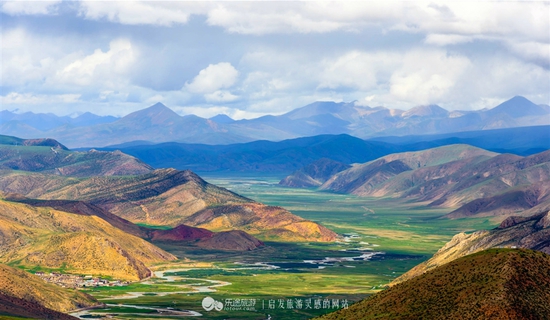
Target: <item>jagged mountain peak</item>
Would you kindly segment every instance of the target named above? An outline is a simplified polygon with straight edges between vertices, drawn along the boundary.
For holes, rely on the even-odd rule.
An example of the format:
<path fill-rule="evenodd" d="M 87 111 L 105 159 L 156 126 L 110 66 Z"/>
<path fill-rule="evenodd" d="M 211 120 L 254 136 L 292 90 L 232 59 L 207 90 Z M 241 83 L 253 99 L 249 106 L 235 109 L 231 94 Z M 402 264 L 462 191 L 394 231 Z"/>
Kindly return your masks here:
<path fill-rule="evenodd" d="M 492 115 L 503 113 L 515 118 L 519 117 L 530 116 L 540 116 L 544 115 L 548 116 L 549 114 L 544 108 L 540 106 L 535 104 L 526 98 L 522 96 L 514 96 L 514 97 L 506 101 L 487 111 L 487 114 Z"/>

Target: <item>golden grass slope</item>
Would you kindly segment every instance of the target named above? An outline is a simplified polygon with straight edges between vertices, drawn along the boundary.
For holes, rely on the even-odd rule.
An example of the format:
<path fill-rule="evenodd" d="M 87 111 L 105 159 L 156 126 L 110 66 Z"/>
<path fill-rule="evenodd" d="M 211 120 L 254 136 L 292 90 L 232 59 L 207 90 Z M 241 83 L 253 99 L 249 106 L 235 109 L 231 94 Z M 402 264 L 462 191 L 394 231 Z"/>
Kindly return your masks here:
<path fill-rule="evenodd" d="M 27 272 L 1 264 L 0 265 L 0 293 L 5 295 L 14 297 L 37 303 L 47 308 L 62 312 L 66 312 L 77 309 L 96 305 L 100 304 L 95 299 L 88 295 L 76 290 L 62 288 L 56 285 L 47 283 L 43 280 L 36 276 Z"/>
<path fill-rule="evenodd" d="M 550 311 L 550 255 L 540 252 L 521 249 L 491 249 L 460 258 L 417 277 L 391 287 L 349 307 L 321 317 L 323 319 L 339 320 L 370 319 L 439 319 L 443 320 L 490 319 L 528 320 L 547 319 Z"/>
<path fill-rule="evenodd" d="M 264 238 L 277 239 L 284 241 L 331 241 L 336 239 L 337 234 L 314 222 L 305 220 L 282 208 L 267 206 L 238 195 L 226 189 L 209 184 L 191 171 L 180 171 L 173 169 L 160 169 L 141 176 L 77 178 L 51 176 L 34 173 L 6 172 L 0 175 L 0 189 L 6 192 L 19 193 L 31 198 L 46 199 L 66 199 L 87 201 L 134 223 L 174 226 L 184 224 L 219 231 L 239 229 Z"/>
<path fill-rule="evenodd" d="M 337 239 L 337 234 L 321 225 L 294 215 L 282 207 L 269 206 L 259 203 L 245 203 L 247 204 L 231 205 L 204 209 L 189 217 L 183 220 L 183 222 L 192 226 L 204 228 L 217 231 L 238 230 L 242 230 L 266 240 L 301 241 L 315 241 L 328 242 Z"/>
<path fill-rule="evenodd" d="M 498 228 L 491 230 L 482 230 L 474 232 L 470 234 L 460 233 L 456 235 L 446 244 L 433 255 L 429 260 L 418 265 L 392 282 L 392 285 L 411 279 L 440 266 L 467 255 L 491 248 L 523 248 L 537 250 L 550 254 L 550 212 L 545 212 L 529 217 L 510 217 L 503 221 Z"/>
<path fill-rule="evenodd" d="M 17 264 L 25 266 L 40 266 L 50 268 L 62 268 L 68 272 L 92 274 L 112 276 L 119 279 L 136 280 L 142 279 L 150 275 L 147 264 L 176 259 L 172 255 L 142 239 L 119 230 L 97 216 L 88 216 L 78 215 L 47 208 L 37 208 L 27 205 L 0 200 L 0 262 Z"/>

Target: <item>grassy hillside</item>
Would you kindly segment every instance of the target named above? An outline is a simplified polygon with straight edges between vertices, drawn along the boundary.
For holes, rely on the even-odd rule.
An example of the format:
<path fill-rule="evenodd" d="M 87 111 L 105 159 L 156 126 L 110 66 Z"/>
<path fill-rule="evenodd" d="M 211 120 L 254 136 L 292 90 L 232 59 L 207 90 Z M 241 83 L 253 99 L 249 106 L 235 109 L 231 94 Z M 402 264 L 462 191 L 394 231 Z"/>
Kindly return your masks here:
<path fill-rule="evenodd" d="M 152 225 L 177 226 L 183 224 L 220 231 L 239 229 L 264 238 L 277 238 L 281 240 L 318 241 L 331 241 L 336 238 L 336 234 L 313 222 L 302 219 L 281 208 L 274 208 L 257 203 L 227 190 L 208 183 L 190 171 L 179 171 L 172 169 L 162 169 L 140 176 L 77 178 L 46 175 L 34 173 L 6 171 L 0 177 L 0 189 L 6 192 L 23 194 L 27 197 L 45 199 L 73 199 L 86 201 L 132 222 Z M 265 212 L 278 212 L 273 216 L 269 216 Z M 217 213 L 223 214 L 218 218 Z"/>
<path fill-rule="evenodd" d="M 395 280 L 393 284 L 402 282 L 420 275 L 428 271 L 450 262 L 461 257 L 484 250 L 494 248 L 521 248 L 537 250 L 550 254 L 550 212 L 545 212 L 529 217 L 510 217 L 503 221 L 500 226 L 492 230 L 481 230 L 469 234 L 461 233 L 456 235 L 446 244 L 433 255 L 429 260 L 418 265 Z"/>
<path fill-rule="evenodd" d="M 544 253 L 527 250 L 499 249 L 491 249 L 461 258 L 408 281 L 399 284 L 342 310 L 326 315 L 321 319 L 344 319 L 348 320 L 359 319 L 546 319 L 550 311 L 550 256 Z"/>
<path fill-rule="evenodd" d="M 122 153 L 120 151 L 108 152 L 92 150 L 87 152 L 78 152 L 70 151 L 56 141 L 51 139 L 43 139 L 25 140 L 17 138 L 5 136 L 0 136 L 0 170 L 20 170 L 53 174 L 67 176 L 76 176 L 80 177 L 91 176 L 131 175 L 136 174 L 143 174 L 149 172 L 152 168 L 148 165 L 133 157 Z"/>
<path fill-rule="evenodd" d="M 354 166 L 335 175 L 322 185 L 321 189 L 364 196 L 406 198 L 418 202 L 426 202 L 433 206 L 458 209 L 448 217 L 457 218 L 467 216 L 500 216 L 504 218 L 521 210 L 542 210 L 550 206 L 550 190 L 547 186 L 550 179 L 550 150 L 524 158 L 508 154 L 497 154 L 481 149 L 465 145 L 453 145 L 421 151 L 394 154 L 363 164 Z"/>
<path fill-rule="evenodd" d="M 28 205 L 0 200 L 0 262 L 30 267 L 35 266 L 54 269 L 62 269 L 68 272 L 105 275 L 120 279 L 137 280 L 142 279 L 150 275 L 150 271 L 146 265 L 157 262 L 172 260 L 176 257 L 141 239 L 116 228 L 97 216 L 87 216 L 73 214 L 48 208 L 36 208 Z"/>

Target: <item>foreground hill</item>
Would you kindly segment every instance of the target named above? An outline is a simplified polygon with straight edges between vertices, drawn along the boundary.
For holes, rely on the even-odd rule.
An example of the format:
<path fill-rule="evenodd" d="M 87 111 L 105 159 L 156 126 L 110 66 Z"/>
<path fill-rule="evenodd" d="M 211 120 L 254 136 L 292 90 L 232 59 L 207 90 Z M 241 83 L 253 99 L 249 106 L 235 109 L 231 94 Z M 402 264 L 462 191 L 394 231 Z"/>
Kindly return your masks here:
<path fill-rule="evenodd" d="M 39 172 L 61 175 L 82 177 L 86 176 L 103 175 L 128 175 L 143 174 L 153 170 L 150 166 L 131 156 L 124 154 L 119 151 L 111 152 L 105 152 L 93 150 L 86 152 L 78 152 L 70 151 L 56 140 L 50 139 L 29 139 L 25 140 L 13 137 L 4 136 L 0 136 L 0 169 L 6 169 Z"/>
<path fill-rule="evenodd" d="M 239 143 L 260 140 L 269 140 L 273 141 L 325 134 L 348 134 L 361 138 L 394 135 L 429 134 L 491 129 L 550 124 L 550 110 L 547 106 L 537 105 L 523 97 L 515 97 L 489 110 L 465 111 L 456 111 L 450 112 L 436 105 L 418 106 L 406 111 L 381 107 L 362 106 L 356 103 L 319 101 L 278 116 L 264 116 L 256 119 L 232 121 L 216 119 L 206 119 L 191 115 L 180 116 L 169 108 L 160 103 L 118 119 L 105 119 L 97 123 L 78 127 L 68 124 L 55 127 L 37 124 L 36 122 L 14 119 L 5 123 L 0 123 L 0 133 L 20 136 L 28 138 L 32 136 L 46 136 L 55 138 L 70 147 L 98 147 L 140 140 L 155 143 L 174 141 L 192 143 L 219 144 Z"/>
<path fill-rule="evenodd" d="M 4 314 L 41 319 L 75 319 L 62 313 L 77 309 L 88 307 L 101 304 L 90 296 L 75 290 L 62 288 L 56 285 L 47 283 L 38 277 L 27 272 L 4 265 L 0 263 L 0 317 Z"/>
<path fill-rule="evenodd" d="M 71 272 L 112 276 L 119 279 L 138 280 L 150 276 L 151 272 L 146 266 L 152 263 L 174 260 L 174 256 L 144 240 L 114 227 L 104 220 L 96 216 L 78 215 L 45 207 L 39 208 L 24 204 L 0 200 L 0 263 L 13 263 L 24 266 L 38 266 L 46 268 L 61 269 Z"/>
<path fill-rule="evenodd" d="M 500 226 L 492 230 L 482 230 L 469 234 L 461 233 L 456 235 L 431 258 L 427 261 L 418 265 L 394 281 L 393 284 L 408 280 L 461 257 L 484 250 L 492 248 L 521 248 L 537 250 L 550 254 L 550 212 L 545 212 L 529 217 L 509 217 L 500 224 Z"/>
<path fill-rule="evenodd" d="M 320 189 L 366 196 L 377 196 L 404 197 L 416 201 L 426 202 L 433 206 L 457 208 L 448 218 L 457 218 L 467 216 L 498 216 L 502 217 L 526 210 L 531 213 L 549 208 L 550 201 L 550 150 L 527 157 L 523 157 L 507 154 L 498 154 L 466 145 L 452 145 L 422 151 L 392 154 L 364 164 L 356 165 L 335 175 L 322 185 Z"/>
<path fill-rule="evenodd" d="M 190 171 L 178 171 L 174 169 L 161 169 L 144 175 L 125 177 L 95 177 L 86 179 L 9 171 L 0 174 L 0 190 L 11 193 L 18 193 L 30 198 L 46 200 L 56 200 L 73 199 L 88 202 L 104 210 L 135 223 L 141 223 L 153 225 L 165 225 L 176 227 L 182 224 L 219 231 L 242 230 L 261 237 L 277 237 L 281 240 L 291 239 L 301 241 L 331 241 L 337 238 L 335 233 L 315 223 L 296 216 L 284 209 L 264 205 L 238 195 L 226 189 L 211 185 Z"/>
<path fill-rule="evenodd" d="M 490 319 L 546 319 L 550 313 L 550 256 L 545 253 L 527 250 L 492 249 L 463 257 L 408 281 L 396 285 L 349 307 L 321 317 L 323 319 Z"/>

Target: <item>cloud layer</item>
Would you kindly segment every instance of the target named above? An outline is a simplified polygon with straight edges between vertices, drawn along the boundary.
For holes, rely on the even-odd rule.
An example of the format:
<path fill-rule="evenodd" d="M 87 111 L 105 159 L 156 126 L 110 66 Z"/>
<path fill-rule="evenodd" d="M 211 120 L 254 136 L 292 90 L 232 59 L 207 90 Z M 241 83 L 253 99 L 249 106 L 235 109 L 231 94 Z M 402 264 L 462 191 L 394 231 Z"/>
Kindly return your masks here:
<path fill-rule="evenodd" d="M 282 113 L 318 100 L 353 101 L 372 106 L 407 108 L 420 104 L 436 103 L 448 109 L 471 109 L 487 107 L 516 95 L 524 95 L 535 102 L 548 104 L 550 99 L 550 5 L 545 2 L 252 2 L 190 2 L 82 1 L 74 2 L 46 1 L 40 2 L 9 1 L 1 3 L 2 71 L 1 97 L 2 109 L 66 114 L 87 110 L 102 114 L 122 115 L 160 101 L 180 112 L 211 116 L 221 112 L 239 118 Z"/>

